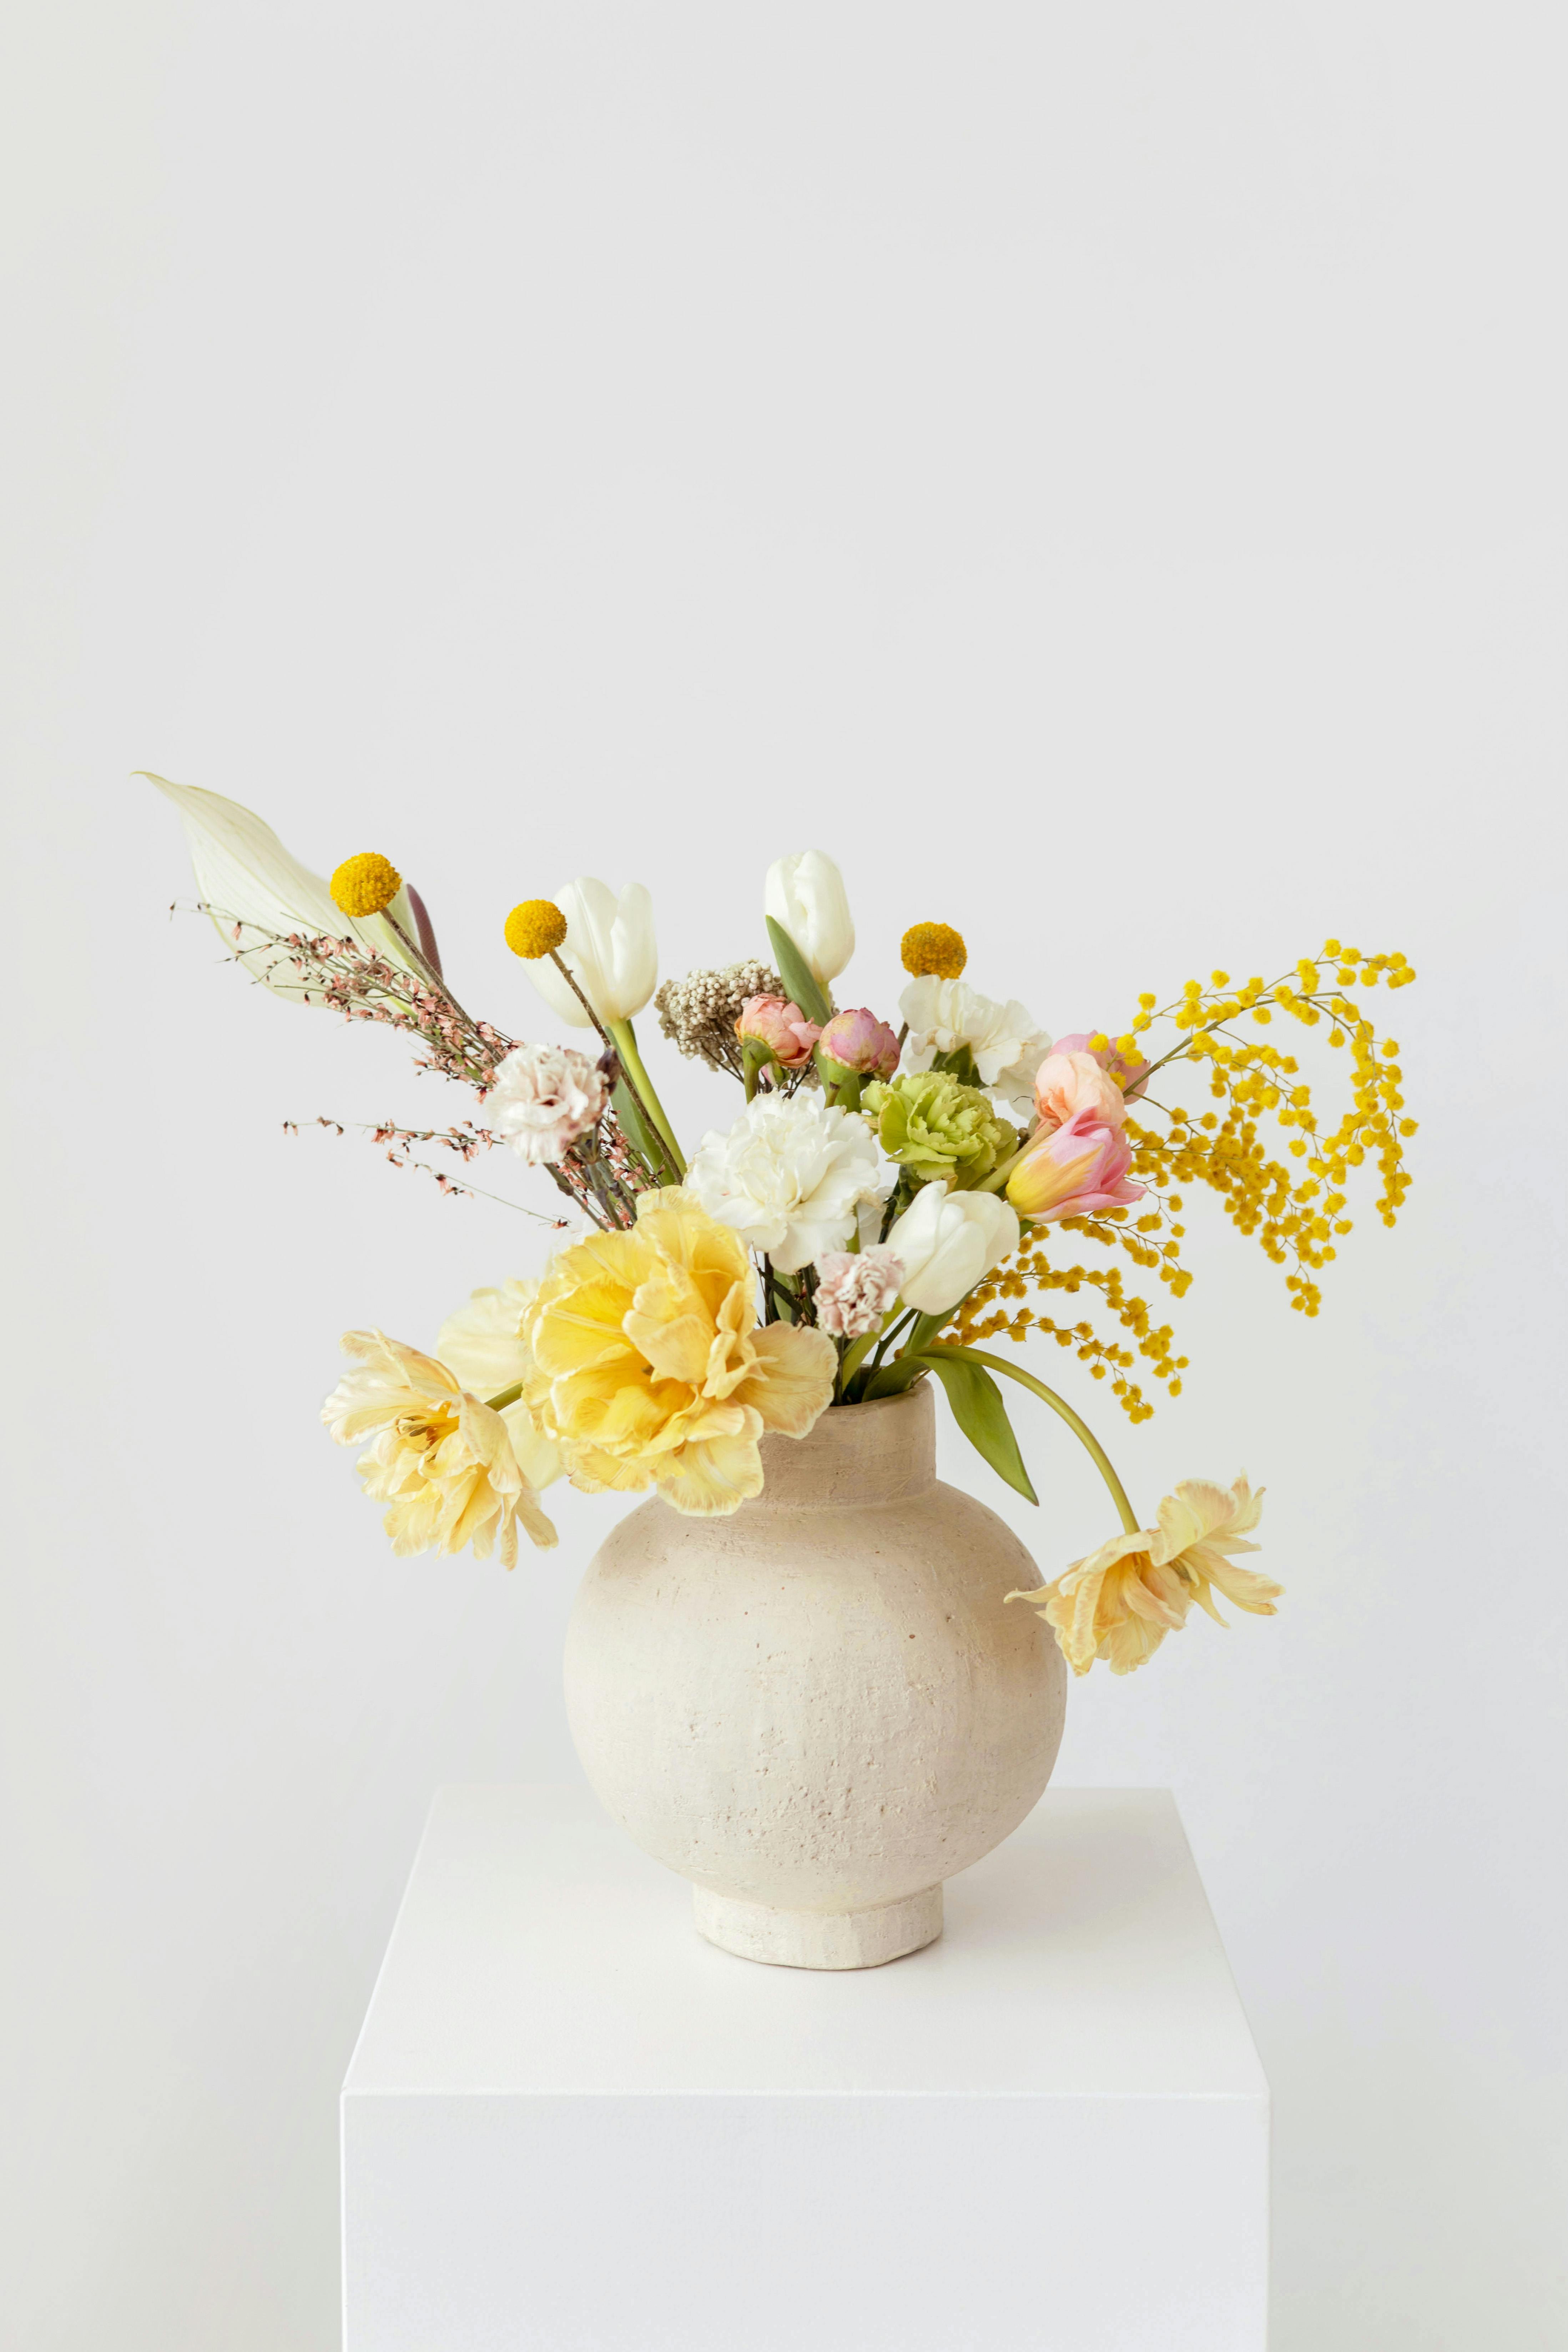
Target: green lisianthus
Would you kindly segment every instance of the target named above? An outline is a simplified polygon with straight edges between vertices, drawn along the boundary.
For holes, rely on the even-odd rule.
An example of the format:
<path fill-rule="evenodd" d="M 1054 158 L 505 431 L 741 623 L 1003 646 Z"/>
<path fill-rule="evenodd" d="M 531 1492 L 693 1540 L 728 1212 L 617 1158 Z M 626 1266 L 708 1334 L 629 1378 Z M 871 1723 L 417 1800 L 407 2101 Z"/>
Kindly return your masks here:
<path fill-rule="evenodd" d="M 1011 1124 L 997 1115 L 985 1093 L 946 1072 L 934 1069 L 870 1083 L 863 1092 L 861 1108 L 875 1129 L 882 1150 L 921 1182 L 942 1181 L 962 1190 L 978 1184 L 1016 1149 L 1017 1132 Z"/>

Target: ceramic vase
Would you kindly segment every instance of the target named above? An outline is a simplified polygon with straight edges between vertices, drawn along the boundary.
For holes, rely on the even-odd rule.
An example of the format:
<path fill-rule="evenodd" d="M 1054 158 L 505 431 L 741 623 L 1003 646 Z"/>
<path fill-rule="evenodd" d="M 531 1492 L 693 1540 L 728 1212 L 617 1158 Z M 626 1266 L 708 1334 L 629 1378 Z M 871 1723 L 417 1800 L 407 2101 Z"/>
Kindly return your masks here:
<path fill-rule="evenodd" d="M 980 1859 L 1017 1827 L 1045 1790 L 1061 1738 L 1067 1671 L 1053 1638 L 1035 1611 L 1003 1598 L 1042 1580 L 1026 1549 L 995 1513 L 935 1477 L 932 1387 L 924 1379 L 900 1398 L 826 1411 L 805 1440 L 763 1436 L 764 1493 L 727 1517 L 690 1518 L 650 1499 L 619 1523 L 591 1563 L 575 1601 L 565 1645 L 566 1700 L 578 1754 L 601 1802 L 647 1853 L 693 1883 L 697 1927 L 712 1942 L 746 1958 L 809 1969 L 876 1967 L 930 1944 L 942 1930 L 942 1881 Z"/>

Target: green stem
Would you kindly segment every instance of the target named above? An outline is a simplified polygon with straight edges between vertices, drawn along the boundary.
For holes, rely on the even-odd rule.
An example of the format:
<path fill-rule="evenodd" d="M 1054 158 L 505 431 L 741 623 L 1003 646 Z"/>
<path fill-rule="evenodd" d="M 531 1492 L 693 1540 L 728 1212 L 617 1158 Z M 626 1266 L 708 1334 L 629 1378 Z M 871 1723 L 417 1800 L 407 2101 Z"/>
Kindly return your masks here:
<path fill-rule="evenodd" d="M 742 1072 L 746 1103 L 750 1104 L 754 1098 L 759 1087 L 762 1072 L 765 1069 L 780 1069 L 782 1077 L 782 1067 L 771 1049 L 759 1039 L 749 1036 L 743 1042 Z"/>
<path fill-rule="evenodd" d="M 686 1166 L 668 1116 L 649 1079 L 639 1054 L 630 1019 L 611 1020 L 605 1024 L 630 1078 L 632 1087 L 668 1151 L 678 1178 L 685 1177 Z"/>
<path fill-rule="evenodd" d="M 522 1391 L 522 1382 L 519 1381 L 490 1398 L 483 1401 L 489 1408 L 499 1412 L 519 1400 Z"/>
<path fill-rule="evenodd" d="M 843 1355 L 839 1374 L 841 1389 L 847 1389 L 868 1352 L 892 1328 L 898 1318 L 899 1310 L 895 1307 L 888 1310 L 880 1330 L 867 1333 L 853 1341 Z"/>
<path fill-rule="evenodd" d="M 1031 1133 L 985 1180 L 969 1189 L 978 1192 L 994 1192 L 1002 1190 L 1015 1167 L 1022 1160 L 1037 1139 L 1035 1133 Z"/>
<path fill-rule="evenodd" d="M 975 1349 L 943 1343 L 928 1343 L 924 1354 L 952 1353 L 1014 1379 L 1047 1402 L 1069 1426 L 1094 1461 L 1115 1503 L 1126 1533 L 1140 1532 L 1140 1525 L 1122 1485 L 1102 1447 L 1075 1411 L 1059 1396 L 1033 1375 L 1004 1359 Z"/>
<path fill-rule="evenodd" d="M 882 1332 L 875 1340 L 875 1355 L 869 1370 L 873 1372 L 878 1369 L 886 1348 L 903 1328 L 914 1320 L 914 1310 L 901 1310 L 897 1307 L 889 1311 Z"/>

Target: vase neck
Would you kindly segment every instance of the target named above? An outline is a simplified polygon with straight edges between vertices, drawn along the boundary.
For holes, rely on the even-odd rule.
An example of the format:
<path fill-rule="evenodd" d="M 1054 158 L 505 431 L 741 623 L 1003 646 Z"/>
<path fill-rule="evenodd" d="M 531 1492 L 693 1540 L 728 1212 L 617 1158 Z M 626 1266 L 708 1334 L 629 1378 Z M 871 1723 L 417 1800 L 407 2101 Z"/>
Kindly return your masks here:
<path fill-rule="evenodd" d="M 836 1509 L 904 1499 L 928 1492 L 935 1481 L 934 1414 L 931 1381 L 921 1380 L 905 1394 L 867 1404 L 827 1408 L 803 1441 L 771 1433 L 763 1436 L 762 1452 L 765 1483 L 763 1496 L 745 1508 Z"/>

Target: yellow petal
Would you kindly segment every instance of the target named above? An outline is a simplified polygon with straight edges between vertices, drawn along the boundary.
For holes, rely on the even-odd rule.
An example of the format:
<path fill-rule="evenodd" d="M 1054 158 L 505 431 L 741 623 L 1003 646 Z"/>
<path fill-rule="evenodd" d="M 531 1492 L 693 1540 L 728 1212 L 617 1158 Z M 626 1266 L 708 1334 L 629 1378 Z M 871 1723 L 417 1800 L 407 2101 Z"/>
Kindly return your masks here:
<path fill-rule="evenodd" d="M 526 1403 L 520 1400 L 500 1412 L 514 1455 L 528 1488 L 539 1492 L 562 1476 L 563 1466 L 559 1445 L 536 1425 Z"/>
<path fill-rule="evenodd" d="M 496 1393 L 523 1379 L 532 1367 L 523 1327 L 540 1286 L 513 1279 L 500 1287 L 474 1290 L 467 1305 L 447 1318 L 437 1338 L 436 1354 L 453 1372 L 463 1387 L 482 1399 Z"/>
<path fill-rule="evenodd" d="M 832 1339 L 820 1329 L 779 1323 L 756 1331 L 752 1342 L 756 1355 L 755 1367 L 734 1391 L 735 1400 L 756 1409 L 765 1428 L 796 1438 L 805 1437 L 830 1402 L 838 1360 Z"/>
<path fill-rule="evenodd" d="M 664 1499 L 685 1516 L 726 1516 L 763 1491 L 763 1476 L 757 1440 L 761 1431 L 757 1415 L 745 1415 L 746 1425 L 734 1434 L 688 1444 L 660 1465 L 657 1474 L 659 1491 Z"/>
<path fill-rule="evenodd" d="M 1187 1566 L 1199 1580 L 1199 1595 L 1202 1599 L 1204 1583 L 1211 1583 L 1233 1603 L 1252 1614 L 1277 1614 L 1273 1602 L 1283 1593 L 1283 1587 L 1257 1572 L 1237 1566 L 1209 1546 L 1199 1546 L 1184 1557 L 1183 1565 Z"/>
<path fill-rule="evenodd" d="M 1108 1662 L 1113 1674 L 1125 1675 L 1138 1668 L 1152 1656 L 1165 1638 L 1166 1628 L 1143 1618 L 1129 1618 L 1107 1633 L 1099 1652 Z"/>

